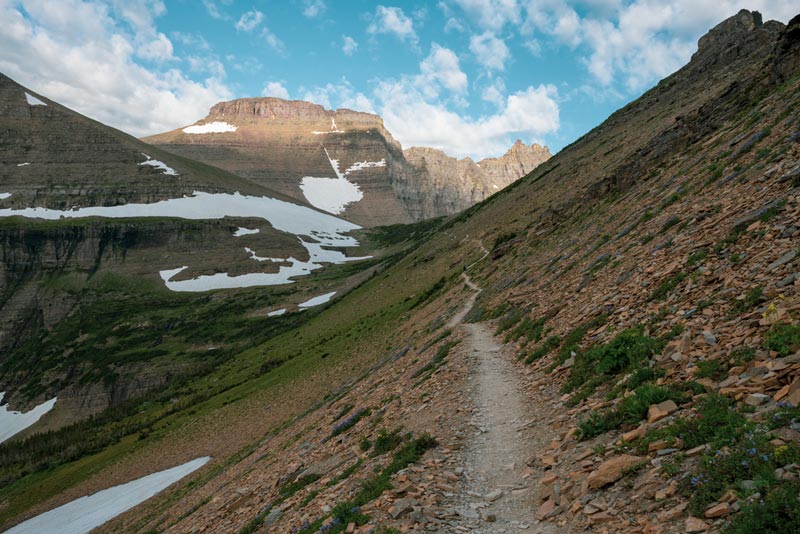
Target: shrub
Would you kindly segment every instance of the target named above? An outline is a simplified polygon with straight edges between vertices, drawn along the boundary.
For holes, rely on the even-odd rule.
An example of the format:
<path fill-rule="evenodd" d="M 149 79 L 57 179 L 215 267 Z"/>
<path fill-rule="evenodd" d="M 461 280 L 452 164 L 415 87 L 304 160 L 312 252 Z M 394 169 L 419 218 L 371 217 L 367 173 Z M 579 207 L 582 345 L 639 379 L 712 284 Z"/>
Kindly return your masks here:
<path fill-rule="evenodd" d="M 402 442 L 402 438 L 399 434 L 399 429 L 395 430 L 390 433 L 385 429 L 381 429 L 374 443 L 373 454 L 375 456 L 383 454 L 392 450 L 398 446 Z"/>
<path fill-rule="evenodd" d="M 750 534 L 756 532 L 782 534 L 790 534 L 800 532 L 800 502 L 797 497 L 800 493 L 800 481 L 792 481 L 780 485 L 768 492 L 764 500 L 745 507 L 722 531 L 727 534 Z"/>
<path fill-rule="evenodd" d="M 772 326 L 769 331 L 765 334 L 763 344 L 766 349 L 777 351 L 780 356 L 787 356 L 800 349 L 800 325 L 796 325 L 784 323 L 779 323 Z"/>

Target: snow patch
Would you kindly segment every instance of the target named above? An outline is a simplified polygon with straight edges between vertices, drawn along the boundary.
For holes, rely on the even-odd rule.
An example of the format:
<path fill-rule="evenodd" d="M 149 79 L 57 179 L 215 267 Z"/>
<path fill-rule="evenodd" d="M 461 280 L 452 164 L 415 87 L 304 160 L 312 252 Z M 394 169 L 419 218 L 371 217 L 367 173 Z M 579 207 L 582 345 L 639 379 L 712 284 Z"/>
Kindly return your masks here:
<path fill-rule="evenodd" d="M 345 176 L 353 172 L 368 168 L 386 167 L 386 162 L 384 158 L 379 161 L 366 161 L 356 162 L 345 171 Z"/>
<path fill-rule="evenodd" d="M 32 95 L 27 92 L 25 92 L 25 96 L 28 104 L 32 106 L 37 105 L 47 106 L 47 104 L 38 98 Z"/>
<path fill-rule="evenodd" d="M 331 117 L 331 126 L 329 130 L 327 131 L 312 131 L 312 134 L 317 135 L 327 134 L 334 133 L 345 133 L 345 131 L 341 130 L 339 130 L 335 122 L 335 118 Z"/>
<path fill-rule="evenodd" d="M 282 308 L 281 309 L 275 310 L 268 313 L 267 314 L 268 317 L 272 317 L 284 315 L 288 309 Z"/>
<path fill-rule="evenodd" d="M 172 176 L 178 176 L 179 174 L 172 168 L 168 166 L 162 161 L 152 159 L 148 154 L 142 153 L 148 160 L 138 164 L 141 165 L 152 166 L 158 169 L 162 170 L 162 174 Z"/>
<path fill-rule="evenodd" d="M 28 520 L 8 530 L 5 534 L 85 534 L 148 499 L 169 486 L 203 466 L 209 461 L 211 457 L 202 457 L 172 468 L 151 474 L 124 484 L 118 485 L 78 499 Z"/>
<path fill-rule="evenodd" d="M 278 262 L 287 261 L 281 258 L 261 257 L 257 255 L 255 251 L 254 251 L 248 247 L 244 247 L 244 250 L 250 255 L 251 259 L 261 262 L 265 261 Z"/>
<path fill-rule="evenodd" d="M 23 163 L 17 164 L 17 167 L 21 167 L 30 165 L 30 163 L 29 162 L 25 162 Z"/>
<path fill-rule="evenodd" d="M 10 197 L 13 195 L 10 193 L 0 193 L 0 200 L 2 200 Z"/>
<path fill-rule="evenodd" d="M 303 309 L 307 308 L 312 307 L 326 303 L 336 294 L 336 291 L 317 296 L 310 299 L 304 302 L 299 304 L 298 307 Z"/>
<path fill-rule="evenodd" d="M 234 237 L 240 237 L 246 235 L 256 234 L 260 232 L 260 229 L 251 229 L 240 227 L 238 227 L 236 231 L 233 234 Z"/>
<path fill-rule="evenodd" d="M 267 221 L 277 230 L 300 236 L 308 236 L 318 242 L 311 242 L 298 237 L 299 243 L 309 251 L 309 261 L 303 262 L 291 257 L 271 260 L 290 263 L 280 267 L 278 273 L 253 273 L 232 277 L 224 272 L 183 281 L 169 281 L 177 274 L 188 267 L 161 271 L 160 275 L 168 288 L 174 291 L 200 291 L 292 283 L 292 277 L 307 275 L 312 271 L 321 268 L 323 263 L 341 263 L 370 258 L 366 257 L 347 257 L 341 251 L 327 249 L 322 247 L 353 247 L 358 245 L 358 240 L 344 233 L 360 228 L 355 224 L 309 208 L 272 198 L 223 193 L 196 192 L 190 197 L 170 199 L 148 204 L 130 204 L 115 206 L 98 206 L 64 210 L 37 207 L 16 209 L 0 208 L 0 217 L 17 216 L 55 220 L 66 218 L 100 217 L 115 218 L 146 217 L 172 217 L 196 220 L 219 219 L 226 217 L 239 217 L 260 218 Z"/>
<path fill-rule="evenodd" d="M 345 209 L 347 205 L 358 201 L 363 198 L 363 194 L 358 186 L 343 177 L 333 178 L 304 177 L 301 181 L 300 188 L 304 195 L 311 205 L 329 213 L 336 214 L 342 213 Z"/>
<path fill-rule="evenodd" d="M 28 412 L 10 411 L 7 405 L 0 406 L 0 443 L 1 443 L 37 422 L 41 417 L 52 409 L 56 402 L 57 396 L 35 407 Z M 1 402 L 6 392 L 0 392 L 0 400 Z"/>
<path fill-rule="evenodd" d="M 344 178 L 344 175 L 340 172 L 339 167 L 339 160 L 331 158 L 330 154 L 328 153 L 327 148 L 323 147 L 325 154 L 329 161 L 334 172 L 338 178 Z"/>
<path fill-rule="evenodd" d="M 182 129 L 183 132 L 189 134 L 199 134 L 218 133 L 235 132 L 238 128 L 237 126 L 221 121 L 214 121 L 214 122 L 198 125 L 190 126 Z"/>

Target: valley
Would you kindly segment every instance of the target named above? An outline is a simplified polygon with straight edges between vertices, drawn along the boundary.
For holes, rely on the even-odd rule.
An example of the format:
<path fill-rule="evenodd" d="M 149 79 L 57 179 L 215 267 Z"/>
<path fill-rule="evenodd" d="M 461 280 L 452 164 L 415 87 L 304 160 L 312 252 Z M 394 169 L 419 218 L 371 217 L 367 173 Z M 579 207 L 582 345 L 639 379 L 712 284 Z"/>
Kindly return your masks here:
<path fill-rule="evenodd" d="M 0 528 L 11 528 L 76 499 L 199 459 L 211 458 L 155 496 L 101 524 L 94 532 L 604 532 L 790 532 L 800 525 L 796 504 L 800 474 L 800 362 L 798 245 L 800 228 L 800 16 L 784 24 L 743 9 L 702 36 L 690 62 L 566 148 L 529 169 L 526 162 L 549 151 L 519 143 L 495 162 L 455 160 L 430 149 L 401 149 L 375 115 L 267 97 L 220 102 L 198 123 L 140 141 L 85 118 L 2 77 L 2 118 L 10 124 L 1 177 L 0 390 L 14 410 L 26 411 L 58 398 L 36 424 L 0 443 Z M 525 176 L 507 183 L 477 180 L 475 166 L 490 177 L 492 168 L 523 170 Z M 46 120 L 71 124 L 62 134 L 36 138 Z M 88 174 L 77 154 L 86 145 L 97 155 Z"/>

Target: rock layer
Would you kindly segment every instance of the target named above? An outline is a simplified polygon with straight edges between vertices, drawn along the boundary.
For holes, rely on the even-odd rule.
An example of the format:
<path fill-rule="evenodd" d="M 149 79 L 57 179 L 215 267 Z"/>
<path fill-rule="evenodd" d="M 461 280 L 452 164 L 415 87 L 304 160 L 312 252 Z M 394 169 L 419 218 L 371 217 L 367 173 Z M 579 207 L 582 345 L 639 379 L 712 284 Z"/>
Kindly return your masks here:
<path fill-rule="evenodd" d="M 144 139 L 169 151 L 216 166 L 279 191 L 300 201 L 308 201 L 300 187 L 303 177 L 335 178 L 340 174 L 357 185 L 363 194 L 362 198 L 346 206 L 341 216 L 364 226 L 403 223 L 456 213 L 480 201 L 526 174 L 550 156 L 548 149 L 537 145 L 527 146 L 518 141 L 503 157 L 483 160 L 477 165 L 470 159 L 457 160 L 435 149 L 413 148 L 405 151 L 386 129 L 380 116 L 345 109 L 327 110 L 318 104 L 267 97 L 241 99 L 216 104 L 196 126 L 225 122 L 231 131 L 199 134 L 187 132 L 188 126 Z M 372 166 L 358 166 L 358 162 L 373 162 Z"/>

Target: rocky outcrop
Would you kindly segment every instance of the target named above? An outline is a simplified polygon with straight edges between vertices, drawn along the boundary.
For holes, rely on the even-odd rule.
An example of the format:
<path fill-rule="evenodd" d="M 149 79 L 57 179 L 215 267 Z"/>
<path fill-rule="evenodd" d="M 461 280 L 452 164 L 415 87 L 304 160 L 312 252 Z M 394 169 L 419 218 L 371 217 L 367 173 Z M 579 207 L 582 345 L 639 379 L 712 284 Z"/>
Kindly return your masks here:
<path fill-rule="evenodd" d="M 524 175 L 550 156 L 547 149 L 538 145 L 527 146 L 518 141 L 503 157 L 484 160 L 477 165 L 469 159 L 457 160 L 435 149 L 413 148 L 405 151 L 386 129 L 380 116 L 346 109 L 328 110 L 317 104 L 268 97 L 240 99 L 216 104 L 205 118 L 193 125 L 144 139 L 169 151 L 216 166 L 302 201 L 314 203 L 301 187 L 304 177 L 327 178 L 344 177 L 359 188 L 363 197 L 348 204 L 337 215 L 362 225 L 372 226 L 407 222 L 456 213 L 480 201 Z M 199 133 L 204 127 L 218 131 Z"/>
<path fill-rule="evenodd" d="M 422 219 L 444 214 L 457 213 L 488 197 L 529 173 L 537 166 L 551 157 L 548 148 L 537 144 L 528 146 L 518 140 L 502 157 L 485 159 L 475 163 L 471 158 L 455 159 L 436 149 L 419 147 L 412 147 L 404 151 L 405 158 L 416 170 L 413 181 L 403 193 L 403 197 L 414 213 L 419 213 Z"/>

